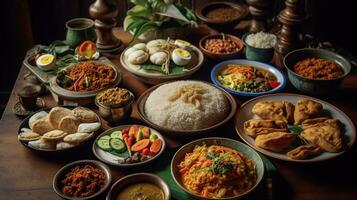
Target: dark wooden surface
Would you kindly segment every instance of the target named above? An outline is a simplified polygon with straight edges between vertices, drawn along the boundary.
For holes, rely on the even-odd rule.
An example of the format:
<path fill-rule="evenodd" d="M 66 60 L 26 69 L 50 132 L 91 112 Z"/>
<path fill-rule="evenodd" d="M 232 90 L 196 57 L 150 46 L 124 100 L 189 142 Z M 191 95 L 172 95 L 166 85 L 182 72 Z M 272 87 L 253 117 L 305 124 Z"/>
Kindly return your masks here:
<path fill-rule="evenodd" d="M 90 146 L 69 155 L 41 155 L 26 148 L 17 141 L 17 130 L 22 119 L 15 116 L 12 112 L 12 107 L 17 101 L 16 90 L 25 84 L 23 77 L 27 70 L 22 67 L 15 84 L 5 111 L 0 122 L 0 199 L 9 200 L 42 199 L 46 200 L 53 199 L 59 199 L 54 192 L 52 188 L 52 176 L 64 165 L 72 161 L 84 159 L 95 159 Z M 274 179 L 274 199 L 319 199 L 323 200 L 330 199 L 357 199 L 357 175 L 356 148 L 354 147 L 343 155 L 333 160 L 312 164 L 302 164 L 292 163 L 271 159 L 278 169 L 280 175 L 278 179 Z M 333 104 L 338 107 L 348 115 L 356 125 L 357 119 L 357 108 L 356 104 L 357 84 L 357 74 L 351 74 L 345 79 L 339 92 L 333 93 L 323 97 L 318 97 Z M 122 71 L 124 75 L 122 87 L 127 88 L 134 92 L 137 97 L 150 86 L 147 86 L 135 79 L 120 66 L 119 55 L 110 58 Z M 229 123 L 217 130 L 204 136 L 221 136 L 228 137 L 240 140 L 233 128 L 233 120 Z M 209 73 L 214 63 L 207 61 L 202 67 L 192 78 L 209 81 Z M 144 171 L 147 169 L 139 169 L 128 171 L 111 167 L 113 174 L 113 182 L 125 174 L 140 171 Z M 203 35 L 210 32 L 206 29 L 202 29 L 190 35 L 188 40 L 195 42 Z M 170 147 L 174 147 L 188 142 L 172 138 L 167 138 Z M 130 36 L 117 29 L 114 34 L 123 41 L 128 41 Z M 135 106 L 129 123 L 133 122 L 140 123 L 140 122 Z M 56 105 L 51 96 L 41 96 L 45 100 L 48 107 Z M 284 92 L 298 92 L 288 85 Z M 248 99 L 236 98 L 238 105 L 240 105 Z"/>

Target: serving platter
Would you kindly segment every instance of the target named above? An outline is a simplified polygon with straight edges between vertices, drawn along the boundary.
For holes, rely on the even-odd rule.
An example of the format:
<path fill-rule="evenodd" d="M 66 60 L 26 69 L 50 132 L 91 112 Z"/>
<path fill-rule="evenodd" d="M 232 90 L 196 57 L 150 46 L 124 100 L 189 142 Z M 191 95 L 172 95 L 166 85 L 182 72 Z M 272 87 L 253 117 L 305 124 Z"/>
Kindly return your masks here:
<path fill-rule="evenodd" d="M 19 141 L 21 144 L 30 149 L 40 153 L 48 153 L 52 154 L 53 153 L 57 153 L 59 154 L 71 152 L 71 151 L 79 149 L 88 144 L 93 140 L 95 136 L 98 131 L 95 131 L 95 132 L 91 134 L 91 136 L 84 141 L 77 145 L 76 146 L 64 149 L 56 150 L 58 149 L 41 149 L 35 148 L 31 146 L 26 142 L 22 141 Z M 24 119 L 19 126 L 17 134 L 19 135 L 22 131 L 20 130 L 24 128 L 29 128 L 29 119 L 34 115 L 39 112 L 44 111 L 48 113 L 53 108 L 51 107 L 52 108 L 47 108 L 41 109 L 36 112 L 33 113 Z M 67 108 L 72 110 L 79 106 L 57 106 L 55 107 L 60 107 Z M 101 125 L 102 127 L 102 121 L 100 117 L 96 114 L 97 122 L 99 122 Z M 93 111 L 89 109 L 84 107 L 80 107 L 83 108 L 86 110 Z"/>
<path fill-rule="evenodd" d="M 147 160 L 135 163 L 119 163 L 119 160 L 124 159 L 124 155 L 121 157 L 112 154 L 98 147 L 97 142 L 102 136 L 109 135 L 113 132 L 116 131 L 120 131 L 126 128 L 129 128 L 133 125 L 122 125 L 107 130 L 102 133 L 97 137 L 93 143 L 92 148 L 92 150 L 95 156 L 101 161 L 105 163 L 113 166 L 122 167 L 132 167 L 145 165 L 150 163 L 158 158 L 165 151 L 166 143 L 164 138 L 159 132 L 154 129 L 149 127 L 147 128 L 150 128 L 150 133 L 155 134 L 162 142 L 162 146 L 159 152 L 151 158 Z M 136 125 L 141 128 L 146 126 L 140 125 Z"/>
<path fill-rule="evenodd" d="M 55 71 L 48 71 L 46 72 L 37 67 L 34 61 L 34 58 L 36 54 L 37 46 L 35 46 L 28 51 L 23 61 L 23 65 L 43 83 L 50 91 L 55 100 L 60 104 L 75 105 L 85 105 L 93 103 L 93 99 L 96 94 L 107 88 L 103 88 L 99 90 L 88 92 L 75 92 L 65 89 L 61 87 L 57 84 L 56 79 L 57 75 Z M 120 70 L 106 57 L 103 56 L 93 61 L 107 65 L 113 68 L 116 73 L 116 78 L 114 82 L 109 87 L 114 87 L 120 84 L 122 80 L 122 74 Z"/>
<path fill-rule="evenodd" d="M 339 109 L 331 104 L 322 100 L 308 96 L 296 94 L 282 93 L 276 94 L 271 94 L 263 96 L 257 97 L 246 102 L 239 108 L 234 121 L 235 125 L 235 129 L 237 133 L 243 141 L 256 150 L 268 156 L 278 159 L 293 162 L 317 162 L 334 158 L 342 154 L 352 147 L 356 139 L 356 134 L 355 127 L 353 123 L 349 117 L 343 112 Z M 309 99 L 315 101 L 323 105 L 322 115 L 326 117 L 334 118 L 340 120 L 341 124 L 343 124 L 342 135 L 342 140 L 344 144 L 344 151 L 335 153 L 324 152 L 317 156 L 309 159 L 301 160 L 295 160 L 291 159 L 285 154 L 281 153 L 277 153 L 260 148 L 255 145 L 255 140 L 244 132 L 244 122 L 250 119 L 259 119 L 259 117 L 251 112 L 254 105 L 259 102 L 264 101 L 287 101 L 294 104 L 301 99 Z"/>
<path fill-rule="evenodd" d="M 180 74 L 168 74 L 170 75 L 163 74 L 159 72 L 151 70 L 147 70 L 141 69 L 140 65 L 134 65 L 129 63 L 127 58 L 124 56 L 125 52 L 131 47 L 126 48 L 123 52 L 120 57 L 120 61 L 123 67 L 131 73 L 134 77 L 143 82 L 149 84 L 153 85 L 168 81 L 183 79 L 187 78 L 200 69 L 204 61 L 204 56 L 200 49 L 193 45 L 191 45 L 192 53 L 192 59 L 185 70 L 184 73 Z"/>

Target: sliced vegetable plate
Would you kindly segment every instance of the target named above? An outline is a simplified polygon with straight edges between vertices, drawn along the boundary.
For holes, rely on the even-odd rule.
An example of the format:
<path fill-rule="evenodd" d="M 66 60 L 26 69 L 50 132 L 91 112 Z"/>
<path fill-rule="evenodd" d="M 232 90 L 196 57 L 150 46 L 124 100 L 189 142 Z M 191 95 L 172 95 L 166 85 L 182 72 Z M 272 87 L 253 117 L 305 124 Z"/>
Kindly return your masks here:
<path fill-rule="evenodd" d="M 256 150 L 268 156 L 273 157 L 277 159 L 295 162 L 316 162 L 331 159 L 342 154 L 346 151 L 351 148 L 354 143 L 356 139 L 356 132 L 353 123 L 349 117 L 343 112 L 333 105 L 319 99 L 303 95 L 293 94 L 280 93 L 276 94 L 271 94 L 255 98 L 248 101 L 242 105 L 236 115 L 235 120 L 235 127 L 236 131 L 243 141 Z M 259 119 L 259 117 L 252 113 L 252 109 L 255 104 L 259 102 L 266 101 L 286 101 L 291 103 L 296 104 L 299 99 L 310 99 L 319 103 L 323 104 L 323 109 L 322 113 L 328 117 L 332 118 L 339 119 L 343 126 L 342 136 L 344 139 L 345 147 L 345 151 L 334 153 L 324 152 L 317 156 L 313 157 L 309 159 L 301 160 L 297 160 L 289 159 L 285 153 L 277 153 L 260 148 L 255 145 L 255 140 L 251 137 L 246 134 L 244 130 L 244 122 L 250 119 Z M 298 134 L 302 131 L 300 127 L 296 126 L 287 126 L 291 133 L 292 132 Z"/>
<path fill-rule="evenodd" d="M 150 128 L 146 126 L 138 125 L 123 125 L 107 130 L 98 136 L 93 144 L 93 151 L 96 157 L 100 160 L 108 164 L 116 166 L 125 167 L 129 167 L 143 165 L 148 163 L 154 160 L 160 156 L 163 152 L 165 148 L 165 141 L 162 135 L 154 129 Z"/>

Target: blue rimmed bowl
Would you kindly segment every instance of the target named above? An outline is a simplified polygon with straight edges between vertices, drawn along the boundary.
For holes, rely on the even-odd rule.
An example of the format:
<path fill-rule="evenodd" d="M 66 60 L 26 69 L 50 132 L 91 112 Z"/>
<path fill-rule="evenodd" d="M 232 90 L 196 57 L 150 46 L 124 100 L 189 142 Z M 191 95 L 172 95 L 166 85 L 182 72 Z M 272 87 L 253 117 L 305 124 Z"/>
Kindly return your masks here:
<path fill-rule="evenodd" d="M 249 97 L 253 97 L 278 92 L 285 88 L 286 84 L 286 80 L 285 76 L 280 70 L 275 67 L 271 65 L 260 62 L 243 59 L 231 59 L 233 60 L 229 60 L 221 62 L 215 65 L 212 70 L 210 75 L 211 79 L 212 82 L 216 85 L 222 88 L 228 92 L 235 95 Z M 271 90 L 263 92 L 256 93 L 250 92 L 245 92 L 234 90 L 231 89 L 224 86 L 219 82 L 217 78 L 221 71 L 225 69 L 226 68 L 228 64 L 248 65 L 251 66 L 268 71 L 275 75 L 275 78 L 276 76 L 278 82 L 280 82 L 279 86 Z"/>

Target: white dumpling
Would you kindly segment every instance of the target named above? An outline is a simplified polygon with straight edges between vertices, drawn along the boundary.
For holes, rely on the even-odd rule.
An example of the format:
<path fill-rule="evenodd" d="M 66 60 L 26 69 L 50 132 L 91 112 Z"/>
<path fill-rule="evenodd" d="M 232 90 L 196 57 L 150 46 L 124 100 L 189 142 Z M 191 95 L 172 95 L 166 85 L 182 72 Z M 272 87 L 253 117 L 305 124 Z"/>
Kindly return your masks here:
<path fill-rule="evenodd" d="M 64 137 L 63 141 L 65 142 L 74 143 L 79 143 L 84 141 L 90 137 L 92 135 L 88 133 L 73 133 L 75 134 L 70 134 Z"/>
<path fill-rule="evenodd" d="M 153 64 L 158 65 L 162 65 L 164 62 L 165 64 L 165 62 L 167 58 L 167 53 L 163 52 L 157 52 L 155 53 L 150 56 L 150 60 Z"/>
<path fill-rule="evenodd" d="M 162 39 L 157 39 L 155 40 L 149 41 L 146 45 L 146 46 L 149 50 L 150 47 L 154 47 L 162 44 L 166 42 L 166 40 Z"/>
<path fill-rule="evenodd" d="M 65 142 L 59 142 L 58 144 L 57 142 L 56 148 L 57 150 L 61 150 L 71 148 L 77 145 Z"/>
<path fill-rule="evenodd" d="M 140 43 L 136 44 L 132 47 L 137 49 L 140 50 L 147 51 L 147 48 L 145 43 Z"/>
<path fill-rule="evenodd" d="M 128 62 L 135 65 L 143 64 L 144 63 L 148 60 L 149 56 L 145 51 L 141 50 L 137 50 L 135 51 L 130 54 L 129 54 L 128 58 Z"/>
<path fill-rule="evenodd" d="M 48 117 L 48 113 L 44 111 L 41 111 L 37 113 L 30 117 L 29 121 L 28 122 L 30 128 L 34 122 L 38 120 L 43 118 Z"/>
<path fill-rule="evenodd" d="M 155 46 L 153 47 L 148 48 L 148 51 L 149 55 L 152 55 L 158 52 L 161 52 L 165 50 L 160 47 L 157 47 Z"/>
<path fill-rule="evenodd" d="M 127 57 L 132 53 L 137 50 L 139 50 L 139 49 L 132 47 L 128 49 L 124 52 L 124 56 Z"/>
<path fill-rule="evenodd" d="M 78 128 L 77 132 L 84 133 L 90 133 L 98 130 L 101 126 L 102 125 L 98 122 L 94 122 L 96 123 L 81 123 L 78 127 Z"/>
<path fill-rule="evenodd" d="M 34 132 L 29 128 L 21 128 L 20 131 L 23 132 Z"/>

